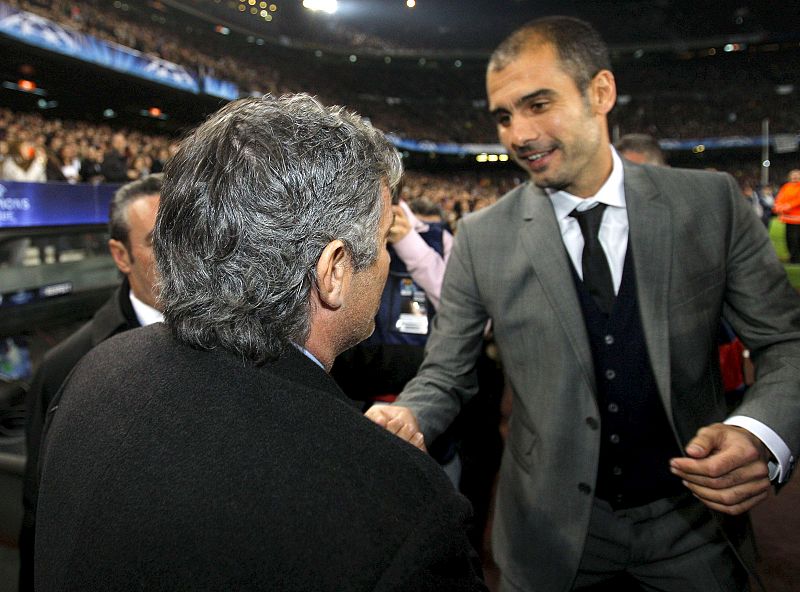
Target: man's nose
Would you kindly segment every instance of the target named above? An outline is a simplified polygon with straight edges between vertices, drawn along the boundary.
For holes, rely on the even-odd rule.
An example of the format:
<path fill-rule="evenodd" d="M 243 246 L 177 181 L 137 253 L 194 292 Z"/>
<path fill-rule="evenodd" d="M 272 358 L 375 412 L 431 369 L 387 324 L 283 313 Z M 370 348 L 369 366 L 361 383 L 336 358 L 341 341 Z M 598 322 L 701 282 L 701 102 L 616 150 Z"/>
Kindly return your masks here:
<path fill-rule="evenodd" d="M 536 142 L 541 137 L 541 130 L 534 120 L 530 118 L 518 118 L 513 120 L 510 126 L 508 137 L 513 148 L 517 149 Z"/>

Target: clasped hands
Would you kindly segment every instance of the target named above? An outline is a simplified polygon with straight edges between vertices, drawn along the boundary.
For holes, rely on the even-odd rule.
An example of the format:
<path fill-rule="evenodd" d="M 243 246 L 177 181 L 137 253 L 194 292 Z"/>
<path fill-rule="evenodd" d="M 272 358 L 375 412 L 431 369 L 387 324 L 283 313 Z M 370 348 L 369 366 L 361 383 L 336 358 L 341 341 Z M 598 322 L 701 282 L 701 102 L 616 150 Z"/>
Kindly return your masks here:
<path fill-rule="evenodd" d="M 374 405 L 366 411 L 365 416 L 377 424 L 423 451 L 427 452 L 423 435 L 420 430 L 415 416 L 411 410 L 405 407 L 394 405 Z"/>

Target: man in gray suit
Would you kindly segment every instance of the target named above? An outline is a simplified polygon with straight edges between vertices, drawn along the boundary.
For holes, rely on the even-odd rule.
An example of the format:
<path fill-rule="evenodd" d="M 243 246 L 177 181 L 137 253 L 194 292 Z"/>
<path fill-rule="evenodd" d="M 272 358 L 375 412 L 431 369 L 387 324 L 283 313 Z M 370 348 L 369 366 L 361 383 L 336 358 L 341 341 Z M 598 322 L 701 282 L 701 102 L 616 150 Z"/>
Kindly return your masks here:
<path fill-rule="evenodd" d="M 445 278 L 441 302 L 420 372 L 393 406 L 372 409 L 371 418 L 402 437 L 433 440 L 477 391 L 474 368 L 486 322 L 490 318 L 513 397 L 513 413 L 498 486 L 493 545 L 505 590 L 558 591 L 587 588 L 625 574 L 654 591 L 746 591 L 749 537 L 746 512 L 789 476 L 800 444 L 800 301 L 788 283 L 767 236 L 729 175 L 624 163 L 610 145 L 607 118 L 617 96 L 605 44 L 587 22 L 552 16 L 529 23 L 502 43 L 490 60 L 487 75 L 488 102 L 501 140 L 515 161 L 530 174 L 530 182 L 508 193 L 496 205 L 461 221 Z M 728 320 L 753 353 L 758 378 L 734 413 L 727 416 L 715 348 L 720 316 Z"/>

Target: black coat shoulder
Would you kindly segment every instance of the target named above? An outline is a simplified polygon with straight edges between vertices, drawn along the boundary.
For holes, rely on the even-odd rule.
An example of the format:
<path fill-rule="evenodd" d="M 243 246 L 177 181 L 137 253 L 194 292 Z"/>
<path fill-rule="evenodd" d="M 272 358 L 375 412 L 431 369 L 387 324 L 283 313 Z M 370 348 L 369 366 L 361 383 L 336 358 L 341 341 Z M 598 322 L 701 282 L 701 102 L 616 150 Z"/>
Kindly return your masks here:
<path fill-rule="evenodd" d="M 71 376 L 47 437 L 37 533 L 37 558 L 48 558 L 37 573 L 38 590 L 231 590 L 479 590 L 484 588 L 464 531 L 470 505 L 458 495 L 432 459 L 361 416 L 322 368 L 293 348 L 279 359 L 257 367 L 222 351 L 199 351 L 176 342 L 163 324 L 114 337 L 90 352 Z"/>

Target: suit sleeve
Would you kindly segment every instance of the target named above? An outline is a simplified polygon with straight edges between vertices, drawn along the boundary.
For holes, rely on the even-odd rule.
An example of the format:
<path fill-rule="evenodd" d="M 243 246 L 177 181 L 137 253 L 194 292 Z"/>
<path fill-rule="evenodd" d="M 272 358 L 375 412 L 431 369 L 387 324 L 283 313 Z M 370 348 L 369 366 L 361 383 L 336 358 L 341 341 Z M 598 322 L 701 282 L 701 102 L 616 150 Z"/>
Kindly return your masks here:
<path fill-rule="evenodd" d="M 470 241 L 469 225 L 463 220 L 462 225 L 455 238 L 453 249 L 446 270 L 442 290 L 442 297 L 425 350 L 425 358 L 416 377 L 408 384 L 399 397 L 397 403 L 411 408 L 414 412 L 427 441 L 431 442 L 447 428 L 459 412 L 463 404 L 476 394 L 478 389 L 475 365 L 481 350 L 482 339 L 488 316 L 480 295 L 475 273 Z"/>
<path fill-rule="evenodd" d="M 763 226 L 741 196 L 732 177 L 726 176 L 731 210 L 731 231 L 727 259 L 726 279 L 727 283 L 723 314 L 750 351 L 756 368 L 756 381 L 748 390 L 741 405 L 732 413 L 753 418 L 768 426 L 781 437 L 796 457 L 800 446 L 800 298 L 788 281 L 785 271 Z"/>

